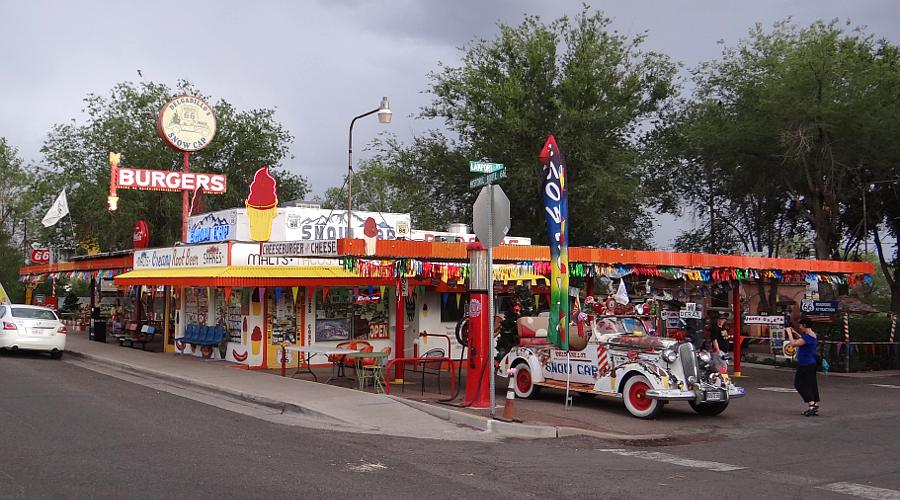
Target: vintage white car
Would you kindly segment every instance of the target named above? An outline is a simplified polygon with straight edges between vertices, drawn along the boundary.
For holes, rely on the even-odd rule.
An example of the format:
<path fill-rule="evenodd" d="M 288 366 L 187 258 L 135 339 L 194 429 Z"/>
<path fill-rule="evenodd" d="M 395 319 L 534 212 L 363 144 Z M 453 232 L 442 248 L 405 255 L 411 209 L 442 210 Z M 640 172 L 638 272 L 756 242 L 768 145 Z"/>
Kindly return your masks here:
<path fill-rule="evenodd" d="M 692 344 L 649 335 L 640 316 L 592 316 L 580 329 L 572 323 L 572 332 L 580 332 L 582 342 L 570 342 L 572 349 L 565 351 L 549 344 L 546 339 L 548 317 L 527 317 L 519 319 L 518 326 L 520 341 L 500 362 L 497 375 L 506 376 L 510 368 L 515 368 L 515 392 L 518 397 L 532 398 L 543 386 L 586 394 L 622 398 L 627 410 L 637 418 L 654 418 L 669 401 L 687 401 L 698 414 L 709 416 L 718 415 L 727 408 L 730 399 L 744 397 L 744 389 L 733 384 L 727 374 L 719 370 L 708 352 L 697 352 Z"/>

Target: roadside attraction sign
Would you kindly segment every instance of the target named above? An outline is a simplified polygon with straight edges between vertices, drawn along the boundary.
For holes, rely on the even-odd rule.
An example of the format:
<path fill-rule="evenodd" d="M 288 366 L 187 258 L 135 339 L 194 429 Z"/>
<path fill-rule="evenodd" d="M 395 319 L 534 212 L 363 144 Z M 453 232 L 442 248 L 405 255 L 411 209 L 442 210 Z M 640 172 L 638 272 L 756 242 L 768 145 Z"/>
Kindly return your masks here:
<path fill-rule="evenodd" d="M 203 99 L 195 96 L 185 95 L 180 95 L 165 103 L 158 114 L 157 125 L 159 134 L 168 145 L 174 149 L 184 152 L 196 152 L 208 146 L 215 134 L 217 129 L 216 118 L 212 107 Z"/>

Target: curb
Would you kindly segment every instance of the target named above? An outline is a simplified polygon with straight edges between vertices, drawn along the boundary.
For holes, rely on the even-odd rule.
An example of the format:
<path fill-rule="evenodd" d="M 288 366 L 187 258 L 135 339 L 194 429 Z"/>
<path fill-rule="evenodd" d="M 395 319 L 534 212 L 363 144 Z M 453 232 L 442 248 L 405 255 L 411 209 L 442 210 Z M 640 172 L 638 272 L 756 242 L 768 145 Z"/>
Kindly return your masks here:
<path fill-rule="evenodd" d="M 878 370 L 859 372 L 852 372 L 848 373 L 844 372 L 830 370 L 826 375 L 820 371 L 816 372 L 824 375 L 854 379 L 884 378 L 900 376 L 900 370 Z M 796 367 L 788 366 L 775 366 L 767 364 L 747 362 L 743 362 L 741 367 L 746 366 L 750 368 L 763 370 L 793 372 Z"/>
<path fill-rule="evenodd" d="M 282 413 L 291 412 L 299 414 L 307 418 L 319 420 L 324 424 L 331 425 L 341 429 L 360 429 L 357 424 L 302 406 L 225 388 L 211 384 L 196 381 L 196 380 L 167 373 L 100 356 L 67 349 L 66 353 L 74 357 L 141 375 L 148 375 L 158 379 L 183 385 L 196 387 L 201 389 L 281 411 Z M 375 431 L 375 428 L 365 430 Z"/>
<path fill-rule="evenodd" d="M 649 444 L 672 439 L 673 436 L 666 434 L 645 434 L 637 435 L 595 431 L 566 426 L 532 425 L 501 421 L 467 413 L 449 408 L 403 398 L 393 395 L 388 395 L 388 397 L 433 416 L 456 424 L 465 425 L 507 438 L 538 439 L 564 438 L 574 436 L 587 436 L 609 441 L 627 442 L 633 444 Z"/>

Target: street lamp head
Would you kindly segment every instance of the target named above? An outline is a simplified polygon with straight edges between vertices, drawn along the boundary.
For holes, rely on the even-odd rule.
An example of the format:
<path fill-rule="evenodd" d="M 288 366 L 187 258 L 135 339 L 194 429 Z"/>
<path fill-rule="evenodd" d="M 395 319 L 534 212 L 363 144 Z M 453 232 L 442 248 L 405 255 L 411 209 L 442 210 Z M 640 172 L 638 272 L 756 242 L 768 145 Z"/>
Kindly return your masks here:
<path fill-rule="evenodd" d="M 391 123 L 392 116 L 392 112 L 389 106 L 389 101 L 387 97 L 383 97 L 378 112 L 378 119 L 380 123 L 388 124 Z"/>

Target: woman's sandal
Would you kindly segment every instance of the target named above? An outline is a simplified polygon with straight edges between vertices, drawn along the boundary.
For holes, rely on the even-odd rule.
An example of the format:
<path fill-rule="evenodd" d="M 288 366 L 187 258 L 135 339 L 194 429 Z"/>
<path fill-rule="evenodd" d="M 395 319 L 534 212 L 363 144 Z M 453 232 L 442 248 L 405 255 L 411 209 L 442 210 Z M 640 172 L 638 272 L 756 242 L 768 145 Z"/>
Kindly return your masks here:
<path fill-rule="evenodd" d="M 818 405 L 810 405 L 808 409 L 801 414 L 808 417 L 813 416 L 817 416 L 818 414 Z"/>

